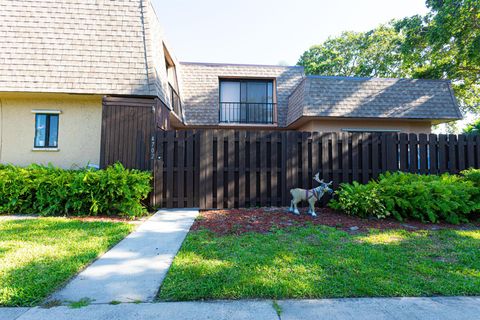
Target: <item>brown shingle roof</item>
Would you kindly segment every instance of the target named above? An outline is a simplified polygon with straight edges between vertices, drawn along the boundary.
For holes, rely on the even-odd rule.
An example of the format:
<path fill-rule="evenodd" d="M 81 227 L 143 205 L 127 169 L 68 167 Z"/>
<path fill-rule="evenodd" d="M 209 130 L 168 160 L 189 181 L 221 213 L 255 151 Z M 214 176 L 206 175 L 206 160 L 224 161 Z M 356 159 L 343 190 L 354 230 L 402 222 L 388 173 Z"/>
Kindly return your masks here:
<path fill-rule="evenodd" d="M 162 43 L 163 35 L 152 6 L 149 0 L 90 1 L 80 0 L 50 0 L 46 1 L 28 0 L 4 0 L 0 12 L 0 91 L 58 92 L 96 94 L 154 95 L 164 99 L 168 88 L 167 86 Z"/>
<path fill-rule="evenodd" d="M 304 84 L 289 97 L 289 110 L 287 123 L 291 124 L 303 116 L 332 117 L 361 118 L 392 118 L 415 119 L 448 120 L 461 119 L 462 117 L 452 91 L 450 81 L 442 80 L 398 79 L 370 78 L 342 77 L 307 76 L 304 80 Z"/>

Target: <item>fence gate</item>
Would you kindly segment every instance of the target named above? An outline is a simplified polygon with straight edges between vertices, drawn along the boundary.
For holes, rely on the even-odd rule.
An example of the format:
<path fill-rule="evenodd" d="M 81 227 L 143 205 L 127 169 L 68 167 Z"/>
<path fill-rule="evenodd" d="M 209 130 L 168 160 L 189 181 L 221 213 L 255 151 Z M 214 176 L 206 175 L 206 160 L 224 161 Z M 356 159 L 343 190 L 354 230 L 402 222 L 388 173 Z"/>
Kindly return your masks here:
<path fill-rule="evenodd" d="M 480 136 L 466 135 L 454 135 L 378 133 L 328 133 L 285 131 L 190 130 L 186 131 L 160 131 L 156 133 L 156 157 L 154 169 L 154 203 L 160 207 L 174 208 L 179 207 L 222 208 L 266 206 L 285 206 L 289 204 L 290 198 L 289 189 L 294 187 L 311 188 L 316 186 L 312 177 L 318 172 L 325 181 L 333 180 L 335 189 L 340 183 L 356 181 L 364 183 L 386 171 L 400 171 L 424 174 L 455 173 L 470 167 L 480 168 Z"/>

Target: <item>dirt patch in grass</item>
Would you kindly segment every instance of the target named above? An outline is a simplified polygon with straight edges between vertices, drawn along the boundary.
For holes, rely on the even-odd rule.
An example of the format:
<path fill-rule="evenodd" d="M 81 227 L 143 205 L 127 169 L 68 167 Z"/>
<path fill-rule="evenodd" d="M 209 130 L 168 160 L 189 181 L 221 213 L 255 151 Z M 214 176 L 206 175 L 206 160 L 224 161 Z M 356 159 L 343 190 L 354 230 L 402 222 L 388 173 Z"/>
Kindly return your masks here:
<path fill-rule="evenodd" d="M 256 208 L 252 209 L 242 209 L 212 210 L 202 211 L 192 227 L 193 230 L 207 229 L 218 234 L 224 235 L 229 234 L 241 234 L 249 232 L 267 233 L 276 228 L 285 228 L 293 226 L 298 226 L 310 224 L 317 225 L 324 225 L 347 231 L 351 233 L 365 232 L 371 229 L 387 230 L 390 229 L 402 229 L 410 231 L 427 230 L 452 229 L 468 230 L 473 229 L 480 229 L 480 220 L 474 223 L 458 225 L 453 225 L 444 223 L 432 224 L 425 224 L 418 221 L 406 221 L 402 222 L 392 219 L 364 219 L 347 215 L 343 213 L 335 211 L 329 208 L 321 208 L 317 209 L 317 217 L 314 218 L 306 214 L 306 209 L 301 210 L 301 215 L 297 216 L 287 212 L 287 208 Z"/>

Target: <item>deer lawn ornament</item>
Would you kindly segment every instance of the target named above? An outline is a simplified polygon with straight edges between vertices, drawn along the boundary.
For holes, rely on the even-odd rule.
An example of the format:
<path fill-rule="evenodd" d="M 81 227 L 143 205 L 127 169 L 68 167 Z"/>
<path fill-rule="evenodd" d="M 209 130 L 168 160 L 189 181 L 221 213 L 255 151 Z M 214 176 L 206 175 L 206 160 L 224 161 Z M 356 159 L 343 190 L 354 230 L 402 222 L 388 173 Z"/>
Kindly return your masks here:
<path fill-rule="evenodd" d="M 288 211 L 298 216 L 300 213 L 296 205 L 301 201 L 306 200 L 309 204 L 309 208 L 308 212 L 312 217 L 316 217 L 315 208 L 314 210 L 316 201 L 320 200 L 323 195 L 327 192 L 332 195 L 333 191 L 330 187 L 333 181 L 326 183 L 322 180 L 319 179 L 319 172 L 314 176 L 314 180 L 321 184 L 314 189 L 308 190 L 299 188 L 291 189 L 290 192 L 292 196 L 291 205 Z"/>

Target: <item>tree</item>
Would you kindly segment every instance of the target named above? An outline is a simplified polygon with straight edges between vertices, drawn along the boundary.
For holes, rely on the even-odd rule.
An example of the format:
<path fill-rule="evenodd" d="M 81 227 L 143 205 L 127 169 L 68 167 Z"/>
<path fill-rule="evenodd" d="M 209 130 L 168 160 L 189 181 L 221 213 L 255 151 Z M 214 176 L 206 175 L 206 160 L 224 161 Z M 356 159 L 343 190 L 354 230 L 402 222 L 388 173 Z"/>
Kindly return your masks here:
<path fill-rule="evenodd" d="M 303 54 L 297 64 L 304 66 L 307 74 L 314 74 L 344 76 L 399 77 L 435 79 L 450 79 L 462 111 L 480 113 L 480 0 L 427 0 L 426 4 L 430 11 L 426 16 L 414 16 L 391 22 L 365 33 L 344 32 L 339 37 L 330 38 L 323 43 L 312 47 Z"/>
<path fill-rule="evenodd" d="M 469 134 L 473 134 L 480 135 L 480 119 L 477 119 L 477 120 L 467 126 L 463 131 L 463 133 Z"/>
<path fill-rule="evenodd" d="M 381 27 L 365 33 L 347 32 L 342 33 L 340 37 L 330 38 L 320 45 L 313 46 L 302 55 L 298 64 L 304 66 L 307 74 L 316 74 L 338 76 L 389 77 L 393 77 L 400 76 L 400 45 L 402 41 L 401 35 L 391 26 L 379 26 Z"/>
<path fill-rule="evenodd" d="M 405 40 L 401 46 L 403 68 L 405 73 L 415 78 L 446 79 L 451 79 L 458 100 L 463 111 L 476 113 L 480 112 L 480 0 L 427 0 L 426 5 L 432 11 L 424 17 L 416 16 L 403 19 L 394 23 L 396 30 L 404 35 Z"/>

